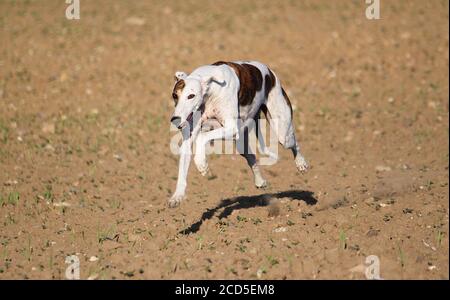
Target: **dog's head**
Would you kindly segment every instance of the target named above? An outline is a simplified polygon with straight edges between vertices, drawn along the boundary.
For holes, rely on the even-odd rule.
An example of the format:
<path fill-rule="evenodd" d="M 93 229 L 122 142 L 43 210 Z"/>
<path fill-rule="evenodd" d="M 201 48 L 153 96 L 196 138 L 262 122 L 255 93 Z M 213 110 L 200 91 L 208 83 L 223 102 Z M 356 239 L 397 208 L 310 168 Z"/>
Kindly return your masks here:
<path fill-rule="evenodd" d="M 198 76 L 189 76 L 184 72 L 175 72 L 175 83 L 172 94 L 175 105 L 175 110 L 170 122 L 180 129 L 182 128 L 192 121 L 193 114 L 201 107 L 204 102 L 204 98 L 208 91 L 210 83 L 214 81 L 219 82 L 212 76 L 205 78 Z"/>

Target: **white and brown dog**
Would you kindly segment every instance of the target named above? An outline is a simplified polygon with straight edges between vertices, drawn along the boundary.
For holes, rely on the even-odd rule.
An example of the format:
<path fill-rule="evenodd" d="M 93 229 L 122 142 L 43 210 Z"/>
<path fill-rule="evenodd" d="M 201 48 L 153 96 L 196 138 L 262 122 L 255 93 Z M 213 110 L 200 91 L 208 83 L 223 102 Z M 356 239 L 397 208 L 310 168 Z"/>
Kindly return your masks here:
<path fill-rule="evenodd" d="M 289 99 L 276 75 L 264 64 L 254 61 L 224 62 L 220 61 L 210 65 L 202 66 L 196 69 L 189 75 L 183 72 L 176 72 L 175 77 L 176 82 L 173 91 L 172 96 L 175 102 L 175 110 L 170 122 L 182 131 L 183 138 L 180 149 L 180 157 L 178 179 L 175 194 L 168 200 L 169 207 L 177 207 L 185 197 L 188 170 L 192 154 L 192 148 L 195 140 L 196 151 L 194 157 L 194 161 L 199 171 L 205 176 L 208 172 L 208 166 L 206 158 L 206 148 L 209 142 L 220 139 L 231 140 L 239 140 L 242 136 L 243 129 L 248 128 L 259 115 L 260 110 L 264 113 L 279 142 L 284 148 L 292 150 L 298 170 L 304 173 L 308 168 L 308 164 L 300 152 L 300 148 L 295 136 L 292 109 Z M 266 183 L 261 174 L 255 156 L 250 149 L 246 149 L 243 154 L 254 175 L 255 185 L 259 187 L 265 187 Z M 202 126 L 209 120 L 214 120 L 221 124 L 218 128 L 203 133 Z M 265 147 L 262 137 L 259 133 L 258 138 L 261 152 L 273 156 Z M 197 113 L 201 113 L 201 118 L 192 118 Z"/>

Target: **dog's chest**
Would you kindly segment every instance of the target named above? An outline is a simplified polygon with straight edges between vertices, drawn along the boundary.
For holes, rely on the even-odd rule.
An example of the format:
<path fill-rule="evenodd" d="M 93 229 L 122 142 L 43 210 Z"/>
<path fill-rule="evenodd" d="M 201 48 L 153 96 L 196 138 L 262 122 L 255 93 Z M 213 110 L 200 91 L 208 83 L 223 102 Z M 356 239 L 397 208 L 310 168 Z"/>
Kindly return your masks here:
<path fill-rule="evenodd" d="M 220 105 L 216 105 L 212 104 L 206 105 L 204 111 L 202 115 L 202 122 L 205 122 L 209 120 L 215 120 L 219 122 L 222 126 L 224 123 L 226 114 L 224 110 L 226 110 L 225 108 L 218 106 Z"/>

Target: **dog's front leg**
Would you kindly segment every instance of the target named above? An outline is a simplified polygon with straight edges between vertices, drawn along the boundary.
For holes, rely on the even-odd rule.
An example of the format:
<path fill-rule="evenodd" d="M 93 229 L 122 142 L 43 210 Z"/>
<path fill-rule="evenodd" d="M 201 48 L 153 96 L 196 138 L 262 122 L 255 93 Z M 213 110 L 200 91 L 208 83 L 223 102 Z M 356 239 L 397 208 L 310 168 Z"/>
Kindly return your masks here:
<path fill-rule="evenodd" d="M 211 131 L 205 132 L 201 132 L 198 136 L 196 140 L 196 150 L 194 158 L 195 163 L 198 169 L 203 176 L 207 174 L 209 169 L 208 164 L 206 158 L 206 147 L 209 142 L 215 140 L 222 139 L 229 140 L 234 138 L 238 139 L 237 121 L 231 120 L 226 122 L 225 126 Z"/>
<path fill-rule="evenodd" d="M 182 131 L 183 140 L 180 148 L 180 152 L 179 169 L 176 189 L 175 192 L 168 202 L 169 207 L 176 207 L 186 198 L 185 193 L 187 185 L 187 177 L 192 154 L 192 143 L 196 138 L 201 128 L 201 122 L 198 122 L 194 127 L 191 133 L 189 127 L 184 128 Z"/>
<path fill-rule="evenodd" d="M 190 137 L 183 140 L 180 149 L 179 169 L 177 183 L 175 192 L 168 202 L 169 207 L 173 208 L 179 205 L 186 198 L 185 194 L 187 183 L 187 177 L 191 158 L 192 154 L 192 141 Z"/>

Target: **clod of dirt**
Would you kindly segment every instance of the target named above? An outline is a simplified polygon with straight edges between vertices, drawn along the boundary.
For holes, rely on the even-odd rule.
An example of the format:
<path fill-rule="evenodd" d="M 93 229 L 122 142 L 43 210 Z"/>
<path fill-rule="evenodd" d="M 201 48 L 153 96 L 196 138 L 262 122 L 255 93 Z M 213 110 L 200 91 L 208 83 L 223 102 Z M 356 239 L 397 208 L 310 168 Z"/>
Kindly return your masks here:
<path fill-rule="evenodd" d="M 17 185 L 18 183 L 18 181 L 16 180 L 8 180 L 5 182 L 4 183 L 5 186 L 10 186 Z"/>
<path fill-rule="evenodd" d="M 406 214 L 411 214 L 414 210 L 409 208 L 405 208 L 404 210 L 403 208 L 403 213 Z"/>
<path fill-rule="evenodd" d="M 58 203 L 53 203 L 53 206 L 58 207 L 70 207 L 71 205 L 70 203 L 64 202 L 56 202 Z"/>
<path fill-rule="evenodd" d="M 309 212 L 305 213 L 307 212 L 302 212 L 301 215 L 302 218 L 305 219 L 311 216 L 313 216 L 313 214 Z"/>
<path fill-rule="evenodd" d="M 130 270 L 130 271 L 123 272 L 123 275 L 127 277 L 133 277 L 134 275 L 135 270 L 134 272 L 134 270 Z"/>
<path fill-rule="evenodd" d="M 43 133 L 47 133 L 54 134 L 56 130 L 55 128 L 55 124 L 53 123 L 44 123 L 42 126 L 42 131 Z"/>
<path fill-rule="evenodd" d="M 328 194 L 322 196 L 319 200 L 319 204 L 316 208 L 317 211 L 320 211 L 325 210 L 329 208 L 337 209 L 337 208 L 345 206 L 349 204 L 349 202 L 345 194 L 339 191 L 333 191 L 329 193 L 326 193 Z"/>
<path fill-rule="evenodd" d="M 348 199 L 344 196 L 343 197 L 336 200 L 331 206 L 332 208 L 336 209 L 343 206 L 347 205 L 349 203 Z"/>
<path fill-rule="evenodd" d="M 268 216 L 270 217 L 274 217 L 280 215 L 280 211 L 279 202 L 275 200 L 271 200 L 270 202 L 269 200 L 268 211 Z"/>
<path fill-rule="evenodd" d="M 372 196 L 373 196 L 375 200 L 379 200 L 385 198 L 396 196 L 412 192 L 417 189 L 417 180 L 409 174 L 395 172 L 385 177 L 377 182 L 374 187 Z"/>
<path fill-rule="evenodd" d="M 375 169 L 378 172 L 387 172 L 392 170 L 391 167 L 387 166 L 379 165 L 380 166 L 376 166 Z"/>
<path fill-rule="evenodd" d="M 89 280 L 93 280 L 97 279 L 99 275 L 96 273 L 92 274 L 86 279 Z"/>
<path fill-rule="evenodd" d="M 118 154 L 114 154 L 113 157 L 120 162 L 124 161 L 123 160 L 122 156 Z"/>
<path fill-rule="evenodd" d="M 277 233 L 286 232 L 287 230 L 287 228 L 285 227 L 279 227 L 273 230 L 275 231 L 273 232 Z"/>
<path fill-rule="evenodd" d="M 374 229 L 370 229 L 366 234 L 366 236 L 371 237 L 377 236 L 379 234 L 380 230 Z"/>
<path fill-rule="evenodd" d="M 129 25 L 141 26 L 145 25 L 146 21 L 145 19 L 137 17 L 130 17 L 125 20 L 125 22 Z"/>

